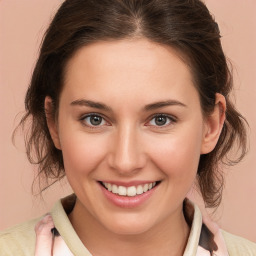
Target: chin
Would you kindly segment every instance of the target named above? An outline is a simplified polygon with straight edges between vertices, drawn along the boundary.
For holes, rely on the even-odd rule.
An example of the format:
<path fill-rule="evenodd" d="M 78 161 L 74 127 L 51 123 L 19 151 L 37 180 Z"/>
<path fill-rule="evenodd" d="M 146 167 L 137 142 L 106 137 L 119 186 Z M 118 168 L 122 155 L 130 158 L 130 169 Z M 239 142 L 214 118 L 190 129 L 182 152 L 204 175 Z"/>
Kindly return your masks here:
<path fill-rule="evenodd" d="M 132 225 L 126 226 L 115 225 L 111 227 L 111 231 L 116 234 L 119 235 L 139 235 L 144 233 L 148 231 L 150 228 L 143 226 L 130 226 Z"/>
<path fill-rule="evenodd" d="M 142 221 L 141 215 L 140 217 L 136 219 L 137 218 L 131 217 L 118 219 L 114 218 L 114 222 L 113 220 L 105 226 L 108 230 L 116 234 L 121 235 L 138 235 L 146 232 L 152 228 L 152 225 L 153 221 L 145 220 L 144 218 Z"/>

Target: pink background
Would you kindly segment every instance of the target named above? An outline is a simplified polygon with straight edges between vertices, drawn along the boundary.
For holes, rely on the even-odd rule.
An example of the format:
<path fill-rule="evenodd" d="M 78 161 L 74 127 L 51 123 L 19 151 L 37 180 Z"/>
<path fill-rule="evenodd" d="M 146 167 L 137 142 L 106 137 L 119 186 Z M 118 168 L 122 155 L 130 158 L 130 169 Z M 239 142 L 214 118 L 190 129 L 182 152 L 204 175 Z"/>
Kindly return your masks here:
<path fill-rule="evenodd" d="M 1 116 L 0 137 L 0 230 L 31 218 L 39 216 L 49 210 L 57 199 L 71 192 L 65 181 L 52 187 L 43 194 L 44 200 L 39 196 L 35 197 L 31 195 L 31 186 L 35 173 L 26 158 L 22 141 L 22 136 L 18 133 L 15 147 L 11 141 L 11 134 L 21 115 L 24 110 L 23 102 L 25 93 L 37 55 L 40 42 L 49 21 L 62 1 L 58 0 L 0 0 L 0 110 Z M 256 1 L 252 0 L 205 0 L 207 5 L 219 24 L 223 40 L 224 51 L 234 65 L 236 103 L 239 109 L 249 121 L 250 127 L 250 152 L 242 163 L 227 170 L 226 186 L 223 197 L 223 202 L 213 216 L 223 229 L 256 242 L 256 128 L 256 116 L 255 112 L 256 94 L 256 21 L 255 17 Z M 201 200 L 196 194 L 192 193 L 192 197 L 202 206 Z"/>

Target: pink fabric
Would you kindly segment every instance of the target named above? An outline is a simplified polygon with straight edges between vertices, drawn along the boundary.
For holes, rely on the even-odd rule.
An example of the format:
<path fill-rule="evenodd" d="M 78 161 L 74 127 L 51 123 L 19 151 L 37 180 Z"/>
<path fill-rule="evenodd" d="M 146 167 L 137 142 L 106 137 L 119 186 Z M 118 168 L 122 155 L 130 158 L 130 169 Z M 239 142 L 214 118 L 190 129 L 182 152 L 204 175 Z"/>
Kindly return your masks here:
<path fill-rule="evenodd" d="M 54 236 L 51 230 L 55 227 L 54 224 L 53 220 L 50 214 L 47 214 L 36 224 L 35 229 L 36 235 L 36 239 L 35 256 L 74 256 L 67 246 L 62 237 L 60 236 Z"/>
<path fill-rule="evenodd" d="M 216 256 L 229 256 L 228 251 L 226 246 L 225 241 L 223 237 L 219 227 L 215 222 L 211 221 L 208 217 L 204 216 L 203 218 L 203 222 L 207 227 L 213 234 L 215 243 L 217 244 L 218 250 L 213 252 L 213 255 Z M 198 248 L 196 256 L 204 256 L 209 255 L 211 254 L 200 246 L 198 246 Z"/>

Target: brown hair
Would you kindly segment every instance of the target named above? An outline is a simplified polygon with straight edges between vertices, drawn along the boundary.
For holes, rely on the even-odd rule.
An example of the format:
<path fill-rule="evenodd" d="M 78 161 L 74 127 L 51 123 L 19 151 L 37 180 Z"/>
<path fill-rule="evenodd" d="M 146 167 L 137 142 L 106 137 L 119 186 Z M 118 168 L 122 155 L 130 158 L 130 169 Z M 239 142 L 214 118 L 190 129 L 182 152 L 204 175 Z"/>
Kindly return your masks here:
<path fill-rule="evenodd" d="M 43 175 L 46 180 L 52 179 L 56 181 L 65 176 L 62 154 L 54 145 L 50 136 L 47 125 L 44 108 L 44 100 L 46 96 L 50 96 L 54 104 L 54 114 L 58 113 L 58 100 L 62 88 L 66 63 L 80 47 L 102 40 L 118 40 L 128 38 L 143 37 L 155 42 L 173 47 L 185 57 L 194 77 L 196 87 L 199 93 L 202 111 L 204 115 L 209 115 L 213 110 L 215 103 L 215 94 L 220 93 L 225 96 L 227 104 L 226 120 L 218 142 L 214 150 L 208 154 L 201 156 L 198 169 L 198 184 L 207 207 L 217 207 L 221 200 L 223 184 L 223 176 L 219 166 L 220 162 L 231 165 L 240 161 L 246 153 L 246 137 L 245 120 L 235 109 L 230 100 L 230 93 L 233 85 L 232 76 L 221 46 L 219 28 L 204 3 L 199 0 L 72 0 L 66 0 L 60 7 L 46 32 L 27 93 L 25 101 L 26 113 L 21 121 L 22 126 L 29 120 L 31 121 L 30 129 L 25 138 L 27 153 L 30 162 L 39 165 L 39 175 Z M 235 159 L 231 159 L 226 156 L 236 143 L 241 154 Z"/>

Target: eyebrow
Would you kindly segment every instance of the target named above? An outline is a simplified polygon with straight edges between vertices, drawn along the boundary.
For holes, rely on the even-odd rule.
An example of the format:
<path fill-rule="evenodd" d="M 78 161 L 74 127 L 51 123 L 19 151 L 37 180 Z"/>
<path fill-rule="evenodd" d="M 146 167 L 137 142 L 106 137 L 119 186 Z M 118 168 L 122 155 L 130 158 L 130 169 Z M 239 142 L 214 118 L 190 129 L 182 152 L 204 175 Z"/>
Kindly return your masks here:
<path fill-rule="evenodd" d="M 103 110 L 110 112 L 112 112 L 112 109 L 108 106 L 103 103 L 93 101 L 84 99 L 77 99 L 79 100 L 72 101 L 71 104 L 73 106 L 85 106 L 98 109 Z M 186 105 L 179 101 L 175 100 L 165 100 L 167 101 L 162 101 L 149 104 L 147 104 L 144 108 L 145 111 L 149 111 L 169 106 L 176 106 L 187 107 Z"/>
<path fill-rule="evenodd" d="M 85 106 L 98 109 L 107 111 L 111 112 L 112 110 L 111 108 L 106 105 L 102 103 L 89 100 L 81 99 L 73 101 L 71 103 L 72 106 Z"/>
<path fill-rule="evenodd" d="M 145 111 L 155 110 L 156 109 L 169 106 L 175 106 L 188 107 L 185 104 L 179 101 L 175 100 L 167 100 L 165 101 L 157 102 L 150 104 L 146 105 L 144 108 Z"/>

